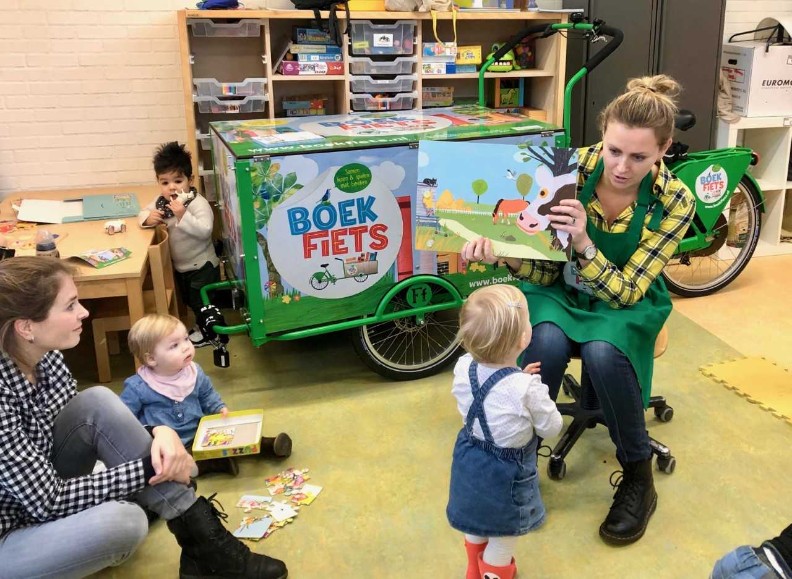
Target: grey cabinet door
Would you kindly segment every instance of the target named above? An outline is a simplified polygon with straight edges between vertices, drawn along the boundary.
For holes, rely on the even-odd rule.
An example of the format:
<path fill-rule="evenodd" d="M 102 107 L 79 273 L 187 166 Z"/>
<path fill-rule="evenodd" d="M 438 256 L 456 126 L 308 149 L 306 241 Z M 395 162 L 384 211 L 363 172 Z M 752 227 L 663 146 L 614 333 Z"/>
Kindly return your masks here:
<path fill-rule="evenodd" d="M 625 37 L 621 47 L 581 82 L 573 94 L 571 127 L 573 144 L 578 146 L 598 141 L 600 137 L 598 118 L 603 107 L 622 91 L 630 78 L 661 73 L 669 74 L 681 83 L 684 90 L 680 98 L 680 107 L 692 110 L 697 115 L 697 127 L 678 137 L 695 149 L 708 149 L 715 141 L 715 109 L 725 0 L 591 0 L 564 0 L 564 8 L 583 8 L 590 20 L 599 18 L 624 31 Z M 569 40 L 567 60 L 567 79 L 576 72 L 587 58 L 602 48 L 601 44 L 592 45 L 580 40 Z"/>
<path fill-rule="evenodd" d="M 659 48 L 655 71 L 675 77 L 683 86 L 678 106 L 695 112 L 697 119 L 696 127 L 682 134 L 678 134 L 677 138 L 690 145 L 692 150 L 703 150 L 714 146 L 716 135 L 717 98 L 725 5 L 725 0 L 665 0 L 661 4 Z"/>

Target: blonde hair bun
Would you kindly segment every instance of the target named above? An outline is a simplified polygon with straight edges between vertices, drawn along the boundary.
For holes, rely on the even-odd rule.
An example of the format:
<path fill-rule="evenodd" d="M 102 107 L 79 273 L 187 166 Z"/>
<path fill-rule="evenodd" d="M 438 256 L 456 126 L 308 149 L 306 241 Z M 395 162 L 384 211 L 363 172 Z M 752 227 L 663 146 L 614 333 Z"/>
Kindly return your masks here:
<path fill-rule="evenodd" d="M 627 92 L 645 90 L 664 96 L 674 101 L 680 93 L 682 89 L 680 84 L 672 78 L 666 75 L 657 75 L 653 76 L 647 76 L 631 79 L 627 84 L 626 88 Z"/>

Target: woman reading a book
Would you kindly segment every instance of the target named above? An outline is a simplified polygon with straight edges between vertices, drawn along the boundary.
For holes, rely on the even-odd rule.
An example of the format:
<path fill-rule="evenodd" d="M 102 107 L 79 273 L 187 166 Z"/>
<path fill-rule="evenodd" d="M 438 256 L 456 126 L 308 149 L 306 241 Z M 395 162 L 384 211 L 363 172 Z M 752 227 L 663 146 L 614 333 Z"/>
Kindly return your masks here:
<path fill-rule="evenodd" d="M 650 394 L 654 343 L 671 310 L 671 302 L 660 273 L 682 238 L 695 212 L 695 198 L 663 163 L 663 156 L 672 141 L 679 85 L 671 78 L 663 75 L 630 80 L 626 91 L 608 104 L 599 117 L 603 141 L 580 150 L 577 199 L 562 200 L 549 217 L 556 232 L 569 234 L 575 257 L 568 263 L 505 258 L 505 265 L 520 282 L 532 312 L 533 340 L 520 359 L 522 365 L 541 361 L 541 375 L 555 400 L 571 356 L 581 357 L 584 384 L 591 384 L 602 408 L 623 474 L 609 512 L 599 530 L 602 540 L 617 546 L 640 540 L 658 501 L 652 480 L 651 451 L 643 413 Z M 467 261 L 497 262 L 490 239 L 481 238 L 466 244 L 461 255 Z"/>
<path fill-rule="evenodd" d="M 197 497 L 189 482 L 194 463 L 175 432 L 166 426 L 143 427 L 113 392 L 101 386 L 78 391 L 60 351 L 77 346 L 87 312 L 80 303 L 70 267 L 64 262 L 51 257 L 16 257 L 0 261 L 0 558 L 3 578 L 32 577 L 81 577 L 120 563 L 132 554 L 148 533 L 148 522 L 142 506 L 162 516 L 181 547 L 180 576 L 283 578 L 288 574 L 282 561 L 252 553 L 222 526 L 217 509 L 205 497 Z M 97 459 L 107 465 L 105 471 L 93 472 Z"/>

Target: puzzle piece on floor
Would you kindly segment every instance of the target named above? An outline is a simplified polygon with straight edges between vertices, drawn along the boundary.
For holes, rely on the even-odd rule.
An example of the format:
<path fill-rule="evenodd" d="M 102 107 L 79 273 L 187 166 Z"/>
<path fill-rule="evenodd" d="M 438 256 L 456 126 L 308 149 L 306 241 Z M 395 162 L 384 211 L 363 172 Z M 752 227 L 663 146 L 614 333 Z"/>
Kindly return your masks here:
<path fill-rule="evenodd" d="M 273 501 L 266 509 L 271 517 L 277 522 L 281 522 L 292 519 L 298 515 L 299 508 L 286 502 Z"/>
<path fill-rule="evenodd" d="M 264 510 L 272 500 L 272 498 L 264 495 L 243 495 L 236 504 L 236 507 L 243 508 L 245 512 L 249 512 L 254 509 Z"/>
<path fill-rule="evenodd" d="M 243 518 L 238 528 L 232 533 L 237 538 L 257 541 L 266 537 L 269 529 L 273 522 L 272 518 L 268 516 L 263 516 L 259 517 L 253 516 L 243 517 Z"/>
<path fill-rule="evenodd" d="M 301 488 L 310 477 L 306 474 L 309 469 L 296 469 L 292 467 L 271 477 L 265 478 L 265 484 L 270 494 L 273 495 L 283 494 L 289 496 L 296 490 Z"/>
<path fill-rule="evenodd" d="M 292 504 L 303 506 L 301 505 L 310 505 L 322 490 L 323 487 L 316 485 L 308 484 L 304 484 L 301 489 L 297 490 L 289 497 Z"/>

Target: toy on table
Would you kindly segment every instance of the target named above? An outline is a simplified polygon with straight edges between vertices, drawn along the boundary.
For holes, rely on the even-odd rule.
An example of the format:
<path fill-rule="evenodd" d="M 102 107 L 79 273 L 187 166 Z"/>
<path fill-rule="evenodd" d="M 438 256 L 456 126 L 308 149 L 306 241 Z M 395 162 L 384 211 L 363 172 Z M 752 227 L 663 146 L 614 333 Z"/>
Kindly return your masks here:
<path fill-rule="evenodd" d="M 126 231 L 126 223 L 122 220 L 112 220 L 104 223 L 104 227 L 105 233 L 109 235 L 113 235 L 116 233 L 122 233 Z"/>

